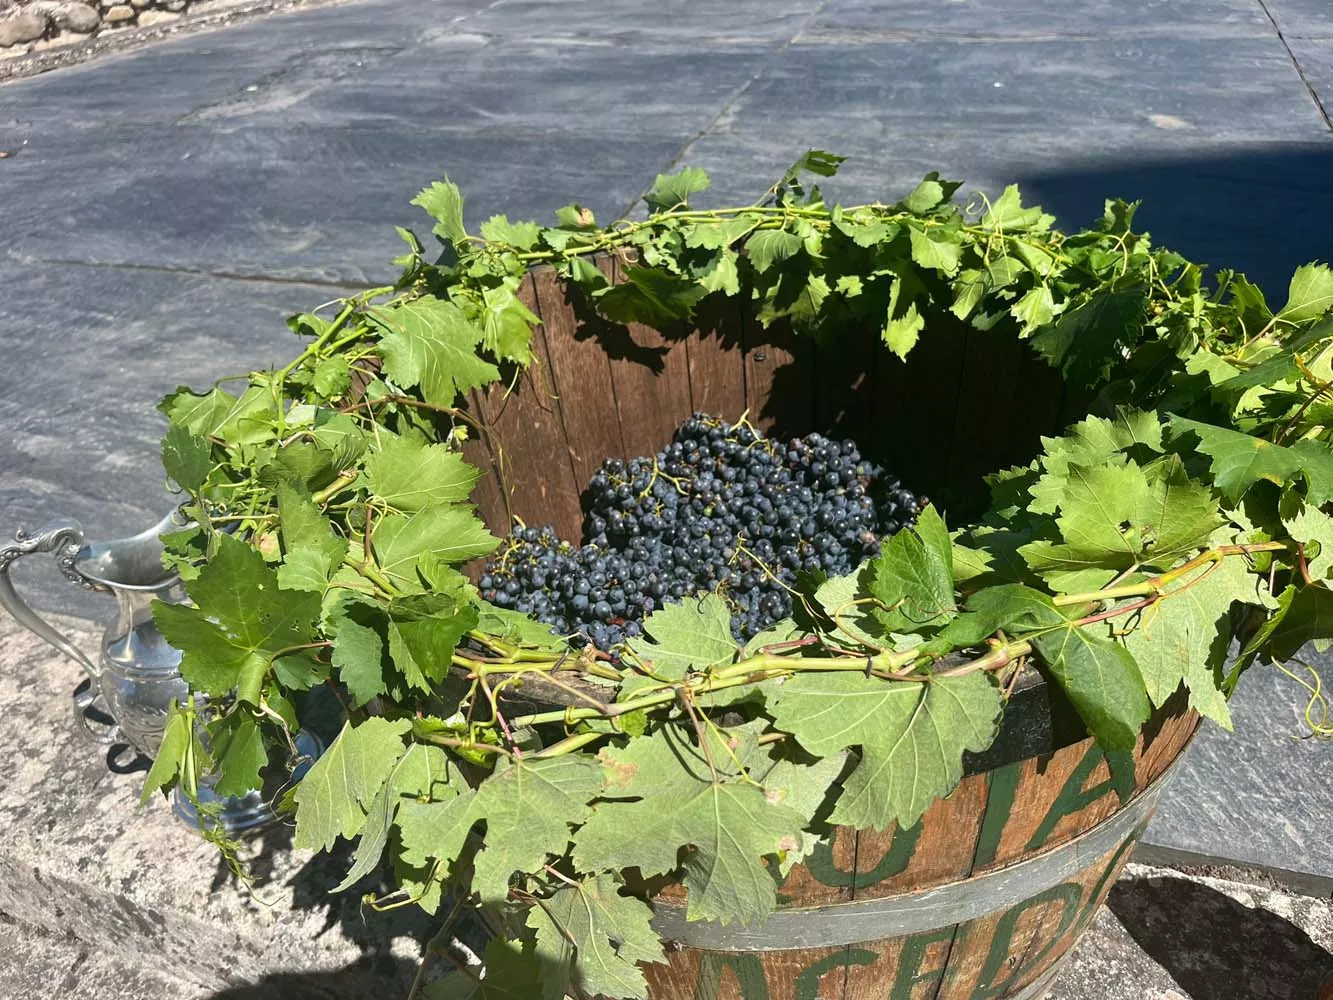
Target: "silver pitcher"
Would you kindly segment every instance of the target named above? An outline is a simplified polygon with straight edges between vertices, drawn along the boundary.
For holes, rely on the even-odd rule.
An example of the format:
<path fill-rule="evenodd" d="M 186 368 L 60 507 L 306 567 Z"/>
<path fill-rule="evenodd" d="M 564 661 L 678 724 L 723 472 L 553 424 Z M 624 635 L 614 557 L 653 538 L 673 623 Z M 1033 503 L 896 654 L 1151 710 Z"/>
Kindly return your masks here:
<path fill-rule="evenodd" d="M 153 757 L 160 747 L 171 702 L 184 702 L 190 690 L 179 672 L 180 653 L 168 644 L 157 629 L 151 613 L 154 599 L 181 604 L 188 600 L 178 575 L 164 567 L 162 535 L 187 526 L 174 510 L 153 527 L 133 537 L 86 545 L 81 524 L 72 520 L 55 521 L 34 532 L 17 531 L 14 543 L 0 545 L 0 605 L 26 628 L 78 663 L 88 676 L 89 685 L 74 695 L 75 706 L 86 729 L 105 744 L 126 744 L 145 757 Z M 19 596 L 10 577 L 11 564 L 24 555 L 52 552 L 58 567 L 66 577 L 83 588 L 115 596 L 118 612 L 107 626 L 97 659 L 92 659 L 43 619 Z M 216 823 L 229 833 L 258 828 L 276 819 L 261 791 L 226 799 L 210 792 L 207 781 L 200 784 L 199 797 L 210 823 Z M 309 762 L 323 749 L 316 737 L 303 731 L 296 738 L 297 753 Z M 193 826 L 201 825 L 197 809 L 178 792 L 173 803 L 176 815 Z M 98 716 L 110 719 L 110 727 L 95 725 Z"/>

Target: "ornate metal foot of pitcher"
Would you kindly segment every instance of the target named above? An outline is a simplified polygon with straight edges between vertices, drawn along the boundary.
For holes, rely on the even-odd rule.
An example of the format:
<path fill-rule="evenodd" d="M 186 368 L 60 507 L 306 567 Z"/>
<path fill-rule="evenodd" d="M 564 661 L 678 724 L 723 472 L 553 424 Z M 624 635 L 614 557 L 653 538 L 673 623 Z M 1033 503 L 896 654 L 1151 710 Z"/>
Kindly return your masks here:
<path fill-rule="evenodd" d="M 163 567 L 161 535 L 186 526 L 174 510 L 151 528 L 135 536 L 102 543 L 85 543 L 82 526 L 74 520 L 55 521 L 34 532 L 17 531 L 14 543 L 0 545 L 0 605 L 23 626 L 81 665 L 91 682 L 74 695 L 74 706 L 85 729 L 104 744 L 124 744 L 149 758 L 155 755 L 163 738 L 168 708 L 173 701 L 184 701 L 189 689 L 179 672 L 180 655 L 158 632 L 150 609 L 154 600 L 182 603 L 188 599 L 177 575 Z M 119 612 L 108 624 L 98 657 L 92 659 L 33 611 L 14 589 L 9 570 L 20 556 L 51 552 L 62 574 L 80 587 L 114 596 Z M 277 818 L 259 791 L 240 797 L 223 798 L 201 785 L 198 795 L 208 821 L 233 834 L 274 823 Z M 197 809 L 177 793 L 174 813 L 197 828 L 201 821 Z M 311 733 L 298 736 L 298 750 L 313 759 L 323 748 Z M 95 726 L 89 720 L 98 715 L 112 720 L 111 726 Z"/>

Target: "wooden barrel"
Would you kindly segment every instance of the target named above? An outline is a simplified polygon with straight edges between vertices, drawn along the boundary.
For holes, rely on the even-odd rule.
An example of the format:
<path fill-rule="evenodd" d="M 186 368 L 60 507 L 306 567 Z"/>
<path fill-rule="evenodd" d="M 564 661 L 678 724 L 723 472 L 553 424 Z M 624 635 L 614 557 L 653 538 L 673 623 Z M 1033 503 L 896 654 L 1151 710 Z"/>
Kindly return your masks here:
<path fill-rule="evenodd" d="M 841 828 L 780 882 L 778 911 L 760 927 L 685 922 L 683 899 L 669 890 L 655 900 L 657 926 L 669 943 L 669 964 L 646 966 L 652 1000 L 981 1000 L 1040 997 L 1075 939 L 1086 928 L 1145 827 L 1166 773 L 1197 727 L 1196 715 L 1171 702 L 1146 726 L 1134 755 L 1133 787 L 1113 781 L 1107 762 L 1067 709 L 1036 677 L 1008 709 L 996 748 L 969 761 L 965 780 L 911 828 L 880 833 Z M 484 431 L 466 447 L 470 461 L 487 471 L 475 497 L 491 529 L 503 535 L 517 518 L 530 525 L 553 524 L 568 540 L 580 539 L 580 492 L 604 457 L 652 455 L 691 413 L 702 410 L 734 421 L 742 416 L 776 437 L 820 431 L 857 440 L 864 454 L 885 464 L 912 490 L 929 494 L 957 524 L 984 502 L 983 474 L 1033 457 L 1042 434 L 1054 434 L 1083 412 L 1084 401 L 1067 393 L 1054 373 L 1013 337 L 966 328 L 945 316 L 934 320 L 905 364 L 867 335 L 856 344 L 822 346 L 778 328 L 762 330 L 742 303 L 724 303 L 694 329 L 662 332 L 639 324 L 619 328 L 591 318 L 548 267 L 527 275 L 521 298 L 543 321 L 534 341 L 535 364 L 511 384 L 473 395 L 470 405 Z M 607 257 L 598 263 L 613 281 L 620 279 L 620 263 Z"/>
<path fill-rule="evenodd" d="M 1070 948 L 1087 927 L 1146 827 L 1171 766 L 1192 736 L 1198 721 L 1194 714 L 1171 705 L 1146 728 L 1134 755 L 1134 787 L 1117 790 L 1104 756 L 1090 739 L 967 776 L 952 795 L 935 803 L 914 827 L 877 833 L 842 827 L 803 864 L 795 866 L 779 887 L 780 908 L 761 927 L 685 922 L 683 900 L 660 898 L 655 902 L 657 928 L 671 943 L 667 965 L 645 966 L 652 1000 L 1015 1000 L 1043 997 Z"/>

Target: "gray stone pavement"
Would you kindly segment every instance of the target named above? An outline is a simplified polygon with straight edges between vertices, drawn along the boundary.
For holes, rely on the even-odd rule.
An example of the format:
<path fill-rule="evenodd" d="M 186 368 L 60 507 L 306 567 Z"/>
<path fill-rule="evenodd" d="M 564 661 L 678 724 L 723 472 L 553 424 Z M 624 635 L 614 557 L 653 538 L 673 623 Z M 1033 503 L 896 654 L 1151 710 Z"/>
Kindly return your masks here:
<path fill-rule="evenodd" d="M 551 208 L 577 199 L 606 220 L 629 210 L 657 172 L 690 162 L 713 172 L 716 202 L 752 196 L 809 145 L 852 157 L 825 192 L 843 202 L 895 198 L 930 168 L 992 192 L 1014 179 L 1071 227 L 1094 217 L 1106 195 L 1146 199 L 1140 217 L 1160 239 L 1197 258 L 1250 271 L 1278 300 L 1295 265 L 1333 255 L 1333 9 L 1326 0 L 1103 0 L 1071 5 L 1029 0 L 657 0 L 495 0 L 358 0 L 263 19 L 0 86 L 0 237 L 0 531 L 72 514 L 103 538 L 146 527 L 167 503 L 157 462 L 157 397 L 171 388 L 290 358 L 296 347 L 281 318 L 388 275 L 396 223 L 427 229 L 408 201 L 421 186 L 446 172 L 464 187 L 470 224 L 496 213 L 548 217 Z M 1295 739 L 1299 689 L 1279 675 L 1255 673 L 1238 696 L 1238 736 L 1202 735 L 1147 841 L 1166 858 L 1220 857 L 1262 867 L 1325 896 L 1333 870 L 1333 746 Z M 91 597 L 65 592 L 52 572 L 20 572 L 39 605 L 91 616 L 104 611 Z"/>

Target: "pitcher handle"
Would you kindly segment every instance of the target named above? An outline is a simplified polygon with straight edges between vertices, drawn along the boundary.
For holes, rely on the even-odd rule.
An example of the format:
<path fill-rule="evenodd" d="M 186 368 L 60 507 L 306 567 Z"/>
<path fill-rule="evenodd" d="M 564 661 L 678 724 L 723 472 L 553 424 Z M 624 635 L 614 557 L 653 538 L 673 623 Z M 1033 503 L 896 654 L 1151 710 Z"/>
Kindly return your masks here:
<path fill-rule="evenodd" d="M 78 663 L 95 684 L 100 677 L 100 667 L 58 631 L 39 616 L 18 594 L 10 577 L 10 567 L 20 557 L 36 553 L 52 552 L 58 567 L 67 578 L 85 588 L 95 590 L 106 589 L 82 576 L 75 567 L 75 560 L 84 543 L 84 532 L 80 523 L 71 519 L 51 522 L 35 532 L 18 529 L 14 542 L 0 545 L 0 605 L 23 626 Z"/>

